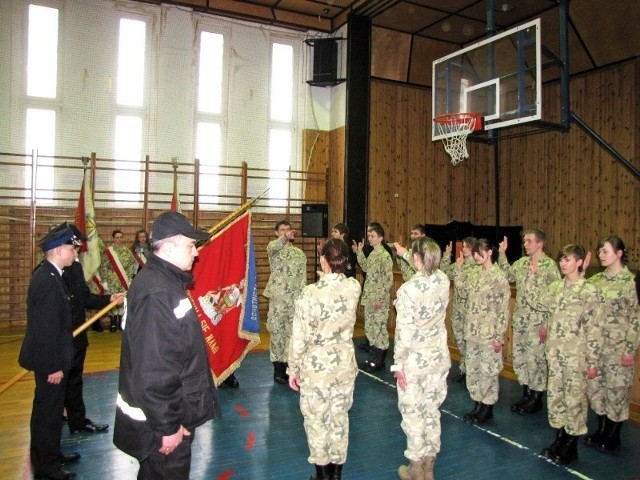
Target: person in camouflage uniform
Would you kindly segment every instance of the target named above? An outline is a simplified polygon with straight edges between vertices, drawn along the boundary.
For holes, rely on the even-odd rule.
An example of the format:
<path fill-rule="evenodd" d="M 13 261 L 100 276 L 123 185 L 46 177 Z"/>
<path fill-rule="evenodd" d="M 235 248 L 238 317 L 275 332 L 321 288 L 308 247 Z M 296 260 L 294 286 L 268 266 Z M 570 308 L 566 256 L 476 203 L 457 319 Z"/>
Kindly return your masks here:
<path fill-rule="evenodd" d="M 407 447 L 403 454 L 411 461 L 409 466 L 401 466 L 397 471 L 402 480 L 418 479 L 422 480 L 433 479 L 433 469 L 437 455 L 440 450 L 440 407 L 447 394 L 446 378 L 451 364 L 447 341 L 445 320 L 449 298 L 450 281 L 442 271 L 438 270 L 441 255 L 439 246 L 431 239 L 424 237 L 412 241 L 412 263 L 418 268 L 413 277 L 398 289 L 395 305 L 397 311 L 394 354 L 394 364 L 391 368 L 397 380 L 398 405 L 402 418 L 401 426 L 407 437 Z"/>
<path fill-rule="evenodd" d="M 360 242 L 353 247 L 362 270 L 367 274 L 360 303 L 364 308 L 365 335 L 370 346 L 369 359 L 361 366 L 364 370 L 372 372 L 383 369 L 386 355 L 389 344 L 389 337 L 387 329 L 387 325 L 390 303 L 390 291 L 393 284 L 393 261 L 390 254 L 382 246 L 384 239 L 384 229 L 379 224 L 370 226 L 367 230 L 367 237 L 369 244 L 374 248 L 367 258 L 363 253 L 364 241 Z"/>
<path fill-rule="evenodd" d="M 553 282 L 541 292 L 534 289 L 525 292 L 527 299 L 535 310 L 549 313 L 548 324 L 541 326 L 539 332 L 540 342 L 545 345 L 546 356 L 548 363 L 548 419 L 550 426 L 556 430 L 555 441 L 542 450 L 541 454 L 560 464 L 567 464 L 577 460 L 577 439 L 588 431 L 586 423 L 588 410 L 587 391 L 588 379 L 594 379 L 597 373 L 597 361 L 600 354 L 602 332 L 597 319 L 598 297 L 596 289 L 581 276 L 585 254 L 584 248 L 576 245 L 567 245 L 559 252 L 558 257 L 561 272 L 564 278 Z"/>
<path fill-rule="evenodd" d="M 626 266 L 626 253 L 623 241 L 618 236 L 611 236 L 602 240 L 598 247 L 598 256 L 604 271 L 591 277 L 588 281 L 598 289 L 600 300 L 603 335 L 603 346 L 598 369 L 600 375 L 589 384 L 588 394 L 591 406 L 598 416 L 598 429 L 586 439 L 586 444 L 599 446 L 607 450 L 614 450 L 620 446 L 620 430 L 623 424 L 629 417 L 629 391 L 633 382 L 635 366 L 634 356 L 640 342 L 640 309 L 633 275 Z"/>
<path fill-rule="evenodd" d="M 413 263 L 411 252 L 406 248 L 402 246 L 396 241 L 393 245 L 396 250 L 397 263 L 403 277 L 403 281 L 406 282 L 411 279 L 416 272 L 416 269 Z M 420 224 L 415 224 L 410 231 L 410 236 L 411 242 L 417 239 L 426 237 L 426 229 L 424 225 Z"/>
<path fill-rule="evenodd" d="M 460 294 L 456 285 L 454 285 L 454 292 L 451 313 L 451 324 L 457 346 L 460 354 L 459 369 L 460 373 L 451 380 L 455 383 L 466 384 L 466 367 L 465 362 L 466 346 L 464 338 L 464 329 L 466 314 L 466 301 Z M 472 250 L 477 238 L 473 237 L 466 237 L 462 242 L 462 254 L 464 258 L 461 274 L 463 276 L 469 276 L 478 271 L 478 266 L 473 258 Z M 445 249 L 445 253 L 440 262 L 440 269 L 445 272 L 450 280 L 454 280 L 455 264 L 451 262 L 451 256 L 453 248 L 451 241 Z"/>
<path fill-rule="evenodd" d="M 348 266 L 349 249 L 341 239 L 330 239 L 322 246 L 320 264 L 323 273 L 319 281 L 304 288 L 295 304 L 295 311 L 288 360 L 289 386 L 296 391 L 300 391 L 300 407 L 303 417 L 310 453 L 308 461 L 316 466 L 316 479 L 340 479 L 347 455 L 349 427 L 348 411 L 352 406 L 355 380 L 358 372 L 352 339 L 358 302 L 361 291 L 360 283 L 354 278 L 347 278 L 344 274 Z"/>
<path fill-rule="evenodd" d="M 269 306 L 267 320 L 267 328 L 270 333 L 270 358 L 274 366 L 274 379 L 277 383 L 285 384 L 289 381 L 286 373 L 287 363 L 288 345 L 291 337 L 294 308 L 295 301 L 307 282 L 306 277 L 306 257 L 303 251 L 292 244 L 295 234 L 287 220 L 280 220 L 275 227 L 275 233 L 278 238 L 268 243 L 267 250 L 271 272 L 269 279 L 263 293 L 269 300 Z"/>
<path fill-rule="evenodd" d="M 539 328 L 547 323 L 548 313 L 532 309 L 525 292 L 538 293 L 560 277 L 557 264 L 543 252 L 546 239 L 546 235 L 541 229 L 525 229 L 523 237 L 523 244 L 526 255 L 510 265 L 505 254 L 507 247 L 507 236 L 500 244 L 499 266 L 506 272 L 509 282 L 516 284 L 517 292 L 514 311 L 511 319 L 512 333 L 512 357 L 513 367 L 519 382 L 523 387 L 523 397 L 511 406 L 511 410 L 524 415 L 537 412 L 543 408 L 542 400 L 547 383 L 547 364 L 544 351 L 545 345 L 539 341 Z"/>
<path fill-rule="evenodd" d="M 108 294 L 112 294 L 125 293 L 128 289 L 131 282 L 138 268 L 138 264 L 129 248 L 123 243 L 124 237 L 121 230 L 116 229 L 112 232 L 113 244 L 108 248 L 102 251 L 101 256 L 101 262 L 98 271 L 103 283 L 106 285 Z M 110 331 L 114 332 L 121 328 L 122 316 L 125 308 L 121 306 L 116 306 L 109 313 L 110 321 Z"/>
<path fill-rule="evenodd" d="M 462 252 L 456 260 L 454 279 L 461 295 L 467 301 L 467 315 L 464 332 L 464 337 L 466 344 L 466 384 L 471 397 L 475 404 L 474 409 L 464 416 L 464 420 L 477 424 L 484 423 L 493 417 L 493 405 L 498 401 L 499 385 L 499 375 L 503 366 L 502 349 L 503 339 L 507 326 L 509 310 L 510 288 L 505 272 L 493 263 L 498 259 L 498 249 L 490 244 L 487 239 L 479 239 L 472 249 L 475 262 L 481 267 L 474 275 L 463 276 L 462 269 L 465 261 Z"/>

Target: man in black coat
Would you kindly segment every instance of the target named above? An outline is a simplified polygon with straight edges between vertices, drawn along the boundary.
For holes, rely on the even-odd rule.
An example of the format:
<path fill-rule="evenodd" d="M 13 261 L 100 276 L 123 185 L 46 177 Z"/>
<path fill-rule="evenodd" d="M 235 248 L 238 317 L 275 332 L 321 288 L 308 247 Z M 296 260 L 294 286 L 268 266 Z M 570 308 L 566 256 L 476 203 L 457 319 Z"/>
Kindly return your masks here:
<path fill-rule="evenodd" d="M 120 371 L 113 442 L 118 448 L 137 459 L 140 464 L 138 479 L 189 479 L 192 443 L 196 427 L 218 416 L 220 412 L 199 319 L 186 292 L 186 286 L 194 280 L 189 272 L 197 253 L 195 242 L 205 240 L 210 235 L 194 229 L 183 215 L 177 212 L 165 212 L 156 219 L 152 227 L 151 238 L 153 251 L 143 269 L 135 276 L 127 295 L 127 307 L 123 325 Z"/>
<path fill-rule="evenodd" d="M 108 424 L 95 423 L 86 417 L 86 409 L 83 399 L 83 370 L 87 350 L 89 343 L 85 329 L 73 339 L 75 353 L 72 366 L 67 375 L 67 384 L 65 400 L 65 407 L 67 414 L 70 433 L 83 432 L 94 433 L 108 430 Z M 72 316 L 72 326 L 74 330 L 86 321 L 85 309 L 94 309 L 98 310 L 106 306 L 114 300 L 119 299 L 119 304 L 123 303 L 125 294 L 100 295 L 91 293 L 86 283 L 82 266 L 76 259 L 70 266 L 64 268 L 63 274 L 70 296 Z M 86 238 L 74 224 L 68 225 L 80 241 L 86 241 Z"/>
<path fill-rule="evenodd" d="M 70 296 L 62 277 L 63 268 L 70 266 L 76 258 L 75 246 L 78 242 L 74 233 L 66 223 L 52 230 L 39 242 L 45 254 L 45 260 L 34 270 L 29 286 L 27 300 L 27 329 L 19 356 L 19 364 L 25 369 L 34 371 L 35 383 L 34 399 L 30 424 L 31 436 L 30 454 L 35 478 L 65 480 L 76 478 L 76 473 L 62 469 L 61 465 L 71 463 L 79 459 L 80 455 L 76 453 L 68 456 L 63 456 L 60 451 L 63 410 L 68 372 L 72 365 L 75 352 L 72 337 Z"/>

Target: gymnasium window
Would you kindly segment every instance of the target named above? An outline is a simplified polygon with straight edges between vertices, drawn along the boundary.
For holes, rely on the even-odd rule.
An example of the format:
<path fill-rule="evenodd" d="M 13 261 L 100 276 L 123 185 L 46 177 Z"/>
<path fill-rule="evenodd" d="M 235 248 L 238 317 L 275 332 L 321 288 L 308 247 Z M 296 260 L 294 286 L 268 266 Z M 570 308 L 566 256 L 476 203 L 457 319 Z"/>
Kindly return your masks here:
<path fill-rule="evenodd" d="M 118 181 L 114 185 L 115 201 L 141 201 L 140 193 L 143 189 L 141 172 L 142 158 L 143 119 L 146 113 L 144 107 L 144 86 L 146 58 L 146 23 L 143 21 L 125 18 L 120 19 L 116 100 L 117 106 L 117 112 L 115 124 L 115 141 L 114 154 L 116 171 L 120 173 L 113 176 Z"/>
<path fill-rule="evenodd" d="M 209 205 L 218 206 L 220 202 L 219 195 L 221 179 L 219 175 L 219 167 L 221 163 L 222 141 L 223 107 L 224 38 L 222 34 L 203 31 L 200 34 L 200 47 L 198 63 L 197 104 L 195 142 L 195 156 L 200 160 L 200 189 L 199 202 L 204 206 Z"/>
<path fill-rule="evenodd" d="M 294 47 L 290 44 L 272 42 L 270 102 L 268 153 L 269 165 L 269 206 L 285 206 L 287 197 L 295 195 L 288 190 L 287 171 L 291 165 L 294 142 L 294 100 L 295 96 L 294 85 Z"/>
<path fill-rule="evenodd" d="M 58 9 L 39 5 L 30 4 L 28 11 L 28 32 L 26 92 L 25 131 L 25 145 L 27 153 L 36 152 L 34 159 L 37 163 L 35 192 L 39 199 L 52 199 L 54 181 L 53 159 L 47 157 L 55 154 L 56 123 L 56 111 L 59 107 L 57 103 L 57 78 L 59 13 Z M 28 190 L 32 188 L 32 167 L 28 166 L 25 170 L 24 186 Z"/>

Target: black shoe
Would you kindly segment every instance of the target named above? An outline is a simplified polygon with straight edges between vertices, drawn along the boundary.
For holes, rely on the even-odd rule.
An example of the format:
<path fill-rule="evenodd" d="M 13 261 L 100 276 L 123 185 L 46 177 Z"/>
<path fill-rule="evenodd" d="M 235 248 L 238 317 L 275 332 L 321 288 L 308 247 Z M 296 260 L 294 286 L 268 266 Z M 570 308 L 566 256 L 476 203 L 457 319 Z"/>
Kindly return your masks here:
<path fill-rule="evenodd" d="M 470 422 L 474 424 L 483 424 L 493 418 L 493 405 L 489 405 L 480 403 L 480 408 L 477 414 L 470 419 Z"/>
<path fill-rule="evenodd" d="M 475 404 L 474 409 L 470 412 L 464 415 L 463 420 L 469 422 L 473 422 L 474 417 L 478 414 L 481 405 L 480 402 L 475 402 Z"/>
<path fill-rule="evenodd" d="M 370 352 L 372 348 L 372 347 L 368 339 L 363 340 L 358 346 L 358 348 L 363 350 L 367 352 Z"/>
<path fill-rule="evenodd" d="M 85 421 L 83 425 L 75 427 L 70 427 L 70 433 L 73 434 L 78 432 L 82 432 L 93 433 L 103 432 L 107 430 L 109 426 L 108 424 L 103 424 L 95 423 L 89 419 L 85 419 Z"/>
<path fill-rule="evenodd" d="M 605 436 L 601 439 L 600 446 L 602 448 L 609 451 L 613 451 L 619 448 L 621 444 L 620 437 L 620 431 L 624 421 L 620 422 L 612 422 L 607 416 L 606 421 L 609 424 L 607 428 L 607 432 Z"/>
<path fill-rule="evenodd" d="M 237 379 L 233 373 L 227 377 L 219 386 L 219 387 L 224 388 L 231 388 L 235 389 L 239 388 L 239 383 Z"/>
<path fill-rule="evenodd" d="M 543 405 L 542 398 L 545 392 L 541 391 L 530 390 L 531 393 L 529 399 L 516 410 L 518 414 L 525 415 L 536 413 L 543 409 Z"/>
<path fill-rule="evenodd" d="M 35 475 L 34 477 L 35 479 L 56 480 L 71 480 L 76 478 L 76 473 L 62 469 L 60 469 L 57 471 L 49 474 L 41 475 Z"/>
<path fill-rule="evenodd" d="M 463 372 L 460 373 L 454 377 L 453 376 L 452 382 L 455 383 L 465 383 L 466 379 L 466 374 Z"/>
<path fill-rule="evenodd" d="M 607 428 L 609 425 L 606 415 L 597 415 L 598 422 L 598 426 L 595 432 L 585 438 L 585 444 L 589 446 L 598 446 L 602 444 L 603 438 L 605 438 L 607 434 Z"/>
<path fill-rule="evenodd" d="M 523 385 L 523 394 L 522 398 L 513 404 L 511 406 L 511 411 L 513 412 L 517 412 L 519 408 L 523 405 L 528 402 L 532 393 L 533 392 L 529 389 L 528 385 Z"/>
<path fill-rule="evenodd" d="M 289 377 L 287 373 L 286 375 L 287 363 L 283 362 L 273 362 L 274 366 L 274 381 L 279 384 L 288 385 Z"/>
<path fill-rule="evenodd" d="M 558 453 L 554 459 L 555 463 L 559 464 L 564 465 L 568 464 L 578 459 L 577 444 L 578 436 L 573 436 L 566 433 L 564 440 L 562 444 L 558 449 Z"/>
<path fill-rule="evenodd" d="M 81 457 L 82 456 L 78 453 L 77 452 L 67 455 L 60 454 L 59 459 L 61 465 L 68 465 L 77 462 Z"/>
<path fill-rule="evenodd" d="M 541 451 L 541 455 L 552 460 L 558 455 L 560 448 L 564 442 L 565 437 L 566 433 L 563 426 L 563 428 L 558 429 L 556 433 L 556 437 L 553 443 Z"/>
<path fill-rule="evenodd" d="M 98 332 L 102 332 L 104 331 L 104 327 L 101 325 L 99 321 L 95 321 L 92 325 L 92 330 Z"/>

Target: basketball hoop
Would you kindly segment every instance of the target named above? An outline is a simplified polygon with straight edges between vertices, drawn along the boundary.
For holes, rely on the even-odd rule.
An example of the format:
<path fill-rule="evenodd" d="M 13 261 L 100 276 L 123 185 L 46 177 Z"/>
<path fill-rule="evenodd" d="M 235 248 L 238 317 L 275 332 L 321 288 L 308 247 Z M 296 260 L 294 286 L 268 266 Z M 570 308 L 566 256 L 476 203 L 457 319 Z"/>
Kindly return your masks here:
<path fill-rule="evenodd" d="M 472 132 L 482 129 L 482 120 L 480 115 L 473 113 L 446 113 L 433 118 L 437 126 L 439 135 L 443 135 L 442 141 L 446 152 L 450 155 L 452 164 L 456 165 L 465 159 L 469 157 L 466 146 L 466 140 L 468 135 Z"/>

